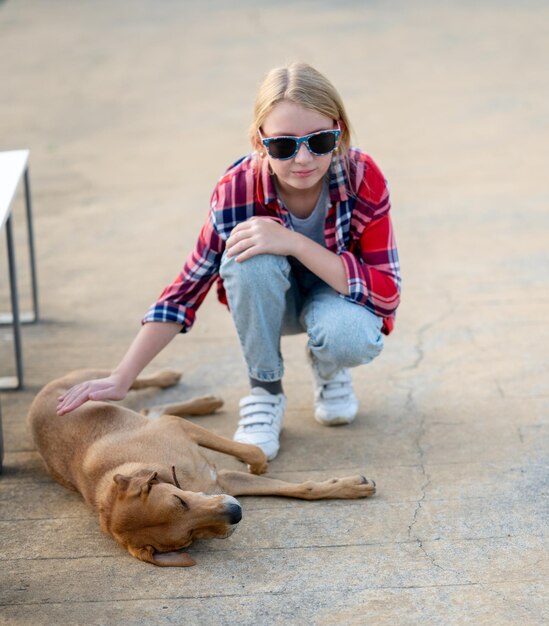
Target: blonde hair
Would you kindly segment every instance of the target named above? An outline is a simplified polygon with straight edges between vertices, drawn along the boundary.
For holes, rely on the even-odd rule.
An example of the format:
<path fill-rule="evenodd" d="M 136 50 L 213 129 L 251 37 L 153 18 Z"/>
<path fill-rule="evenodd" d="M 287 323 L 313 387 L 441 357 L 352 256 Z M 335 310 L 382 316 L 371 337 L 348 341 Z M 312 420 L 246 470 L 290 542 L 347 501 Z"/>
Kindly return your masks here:
<path fill-rule="evenodd" d="M 278 102 L 285 100 L 293 102 L 320 113 L 340 123 L 341 133 L 337 152 L 345 159 L 349 148 L 351 128 L 341 97 L 335 88 L 327 78 L 310 65 L 302 62 L 294 62 L 287 66 L 273 69 L 267 74 L 258 91 L 255 103 L 253 120 L 249 133 L 252 146 L 258 147 L 258 131 L 271 111 Z"/>

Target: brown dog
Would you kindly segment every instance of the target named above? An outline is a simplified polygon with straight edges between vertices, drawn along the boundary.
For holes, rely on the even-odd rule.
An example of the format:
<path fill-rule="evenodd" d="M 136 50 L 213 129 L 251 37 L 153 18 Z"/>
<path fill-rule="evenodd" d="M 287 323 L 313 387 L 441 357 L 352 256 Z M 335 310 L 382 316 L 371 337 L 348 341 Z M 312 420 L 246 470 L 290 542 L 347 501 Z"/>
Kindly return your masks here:
<path fill-rule="evenodd" d="M 57 398 L 78 382 L 106 376 L 109 372 L 82 369 L 50 383 L 36 397 L 30 409 L 28 418 L 34 441 L 52 477 L 64 486 L 79 492 L 98 513 L 102 529 L 139 559 L 161 566 L 194 566 L 193 558 L 180 550 L 196 539 L 229 536 L 242 516 L 240 505 L 233 495 L 273 495 L 309 499 L 366 497 L 375 493 L 375 483 L 360 476 L 297 484 L 256 476 L 267 470 L 266 457 L 258 447 L 238 443 L 213 433 L 179 416 L 211 413 L 223 403 L 215 398 L 200 398 L 164 408 L 165 413 L 155 420 L 118 405 L 102 402 L 88 402 L 72 412 L 62 416 L 56 414 Z M 222 470 L 218 473 L 203 453 L 201 447 L 232 455 L 247 464 L 251 473 Z M 131 389 L 150 387 L 166 388 L 177 383 L 181 374 L 167 371 L 135 382 Z"/>

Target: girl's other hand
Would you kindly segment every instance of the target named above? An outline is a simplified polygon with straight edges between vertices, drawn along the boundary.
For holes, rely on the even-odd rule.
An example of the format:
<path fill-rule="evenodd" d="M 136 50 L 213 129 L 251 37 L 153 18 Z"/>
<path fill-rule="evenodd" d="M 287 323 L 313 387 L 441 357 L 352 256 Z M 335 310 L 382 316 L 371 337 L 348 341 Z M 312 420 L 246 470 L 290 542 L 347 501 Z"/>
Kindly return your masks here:
<path fill-rule="evenodd" d="M 57 414 L 62 415 L 74 410 L 89 400 L 120 400 L 124 398 L 129 390 L 129 386 L 125 383 L 115 373 L 110 376 L 105 378 L 82 382 L 72 387 L 64 394 L 58 397 Z"/>
<path fill-rule="evenodd" d="M 295 245 L 295 237 L 300 236 L 271 218 L 259 217 L 253 217 L 248 220 L 237 225 L 232 231 L 226 243 L 228 257 L 237 256 L 236 261 L 241 262 L 260 254 L 271 254 L 283 256 L 291 256 Z"/>

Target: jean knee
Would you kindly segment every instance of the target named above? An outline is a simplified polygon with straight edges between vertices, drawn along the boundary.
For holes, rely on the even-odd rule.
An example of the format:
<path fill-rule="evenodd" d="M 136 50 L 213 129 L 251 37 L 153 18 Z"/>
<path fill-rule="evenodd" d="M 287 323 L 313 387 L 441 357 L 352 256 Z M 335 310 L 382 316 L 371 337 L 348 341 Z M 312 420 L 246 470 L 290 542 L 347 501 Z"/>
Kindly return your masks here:
<path fill-rule="evenodd" d="M 311 337 L 311 347 L 316 348 L 317 355 L 336 364 L 340 367 L 352 367 L 368 363 L 377 357 L 383 349 L 383 337 L 377 326 L 358 329 L 354 332 L 352 328 L 332 323 L 322 329 L 315 337 Z"/>
<path fill-rule="evenodd" d="M 221 264 L 220 271 L 220 276 L 224 281 L 234 279 L 241 285 L 247 285 L 254 286 L 266 280 L 271 280 L 277 275 L 288 276 L 290 269 L 289 263 L 286 257 L 269 254 L 263 254 L 257 255 L 241 263 L 236 262 L 236 257 L 230 257 L 224 254 Z"/>

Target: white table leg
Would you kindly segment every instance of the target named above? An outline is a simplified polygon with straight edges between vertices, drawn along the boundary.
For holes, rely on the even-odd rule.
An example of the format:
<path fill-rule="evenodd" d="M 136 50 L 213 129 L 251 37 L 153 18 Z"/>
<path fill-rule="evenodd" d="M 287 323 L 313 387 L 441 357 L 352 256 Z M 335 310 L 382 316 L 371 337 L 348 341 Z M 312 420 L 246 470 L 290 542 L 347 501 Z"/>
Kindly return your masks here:
<path fill-rule="evenodd" d="M 23 368 L 22 357 L 21 334 L 21 322 L 19 314 L 19 307 L 17 287 L 15 252 L 13 239 L 12 216 L 10 215 L 6 222 L 6 228 L 10 291 L 12 312 L 14 345 L 17 377 L 8 377 L 0 378 L 0 389 L 20 389 L 23 385 Z"/>

